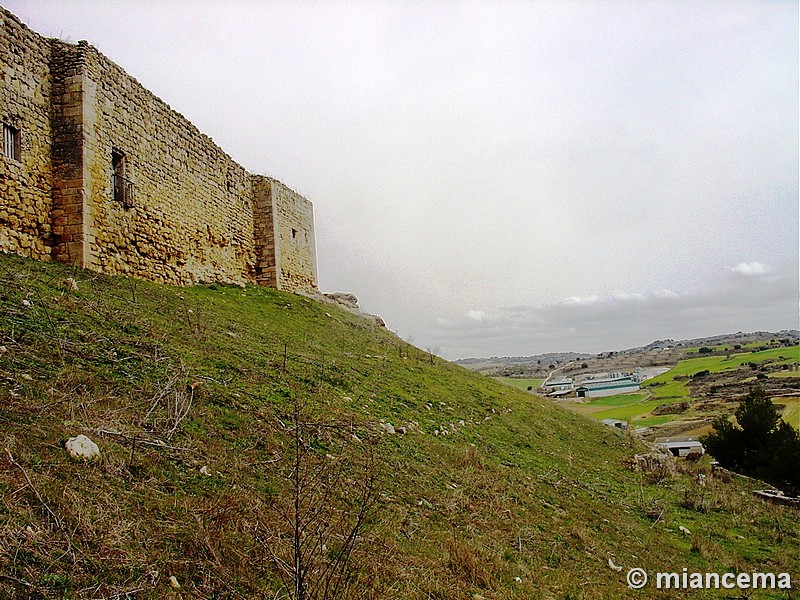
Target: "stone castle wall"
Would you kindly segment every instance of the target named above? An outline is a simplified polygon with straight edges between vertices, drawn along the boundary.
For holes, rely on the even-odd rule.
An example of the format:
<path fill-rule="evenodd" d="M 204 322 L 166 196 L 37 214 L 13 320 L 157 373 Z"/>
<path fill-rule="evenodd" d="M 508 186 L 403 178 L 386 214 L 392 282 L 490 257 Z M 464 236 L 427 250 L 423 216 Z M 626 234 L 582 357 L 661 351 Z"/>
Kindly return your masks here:
<path fill-rule="evenodd" d="M 208 281 L 235 283 L 254 282 L 292 291 L 315 291 L 317 283 L 312 206 L 306 199 L 274 179 L 248 173 L 208 137 L 85 41 L 74 45 L 40 37 L 1 9 L 0 52 L 15 59 L 3 61 L 2 121 L 19 129 L 25 141 L 19 166 L 3 158 L 0 173 L 11 173 L 0 184 L 0 249 L 43 259 L 50 258 L 103 272 L 133 276 L 179 285 Z"/>
<path fill-rule="evenodd" d="M 84 100 L 87 116 L 84 132 L 84 167 L 91 185 L 88 190 L 88 266 L 99 271 L 135 275 L 145 272 L 155 279 L 178 284 L 219 280 L 240 283 L 251 279 L 254 271 L 254 218 L 249 174 L 187 120 L 176 113 L 91 46 L 84 46 L 86 70 Z M 114 198 L 112 153 L 121 156 L 124 178 L 131 182 L 134 195 L 129 208 Z"/>
<path fill-rule="evenodd" d="M 20 160 L 0 159 L 0 248 L 45 261 L 50 255 L 51 217 L 53 198 L 51 191 L 52 172 L 51 153 L 52 142 L 51 117 L 51 80 L 49 66 L 51 43 L 30 30 L 9 14 L 0 12 L 0 64 L 3 68 L 0 83 L 0 121 L 19 130 Z"/>
<path fill-rule="evenodd" d="M 279 285 L 282 289 L 297 290 L 306 289 L 314 284 L 311 274 L 316 272 L 315 242 L 313 224 L 313 208 L 311 203 L 302 196 L 273 180 L 272 185 L 273 206 L 277 216 L 277 226 L 275 236 L 275 244 L 277 248 Z"/>

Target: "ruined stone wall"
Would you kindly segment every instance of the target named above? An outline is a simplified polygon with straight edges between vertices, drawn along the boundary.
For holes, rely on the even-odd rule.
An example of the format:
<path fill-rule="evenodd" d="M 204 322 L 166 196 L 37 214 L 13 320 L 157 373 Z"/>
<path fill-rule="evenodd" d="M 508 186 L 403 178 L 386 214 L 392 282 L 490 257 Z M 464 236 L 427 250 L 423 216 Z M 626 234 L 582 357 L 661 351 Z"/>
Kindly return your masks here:
<path fill-rule="evenodd" d="M 50 42 L 29 29 L 11 14 L 0 9 L 0 65 L 2 69 L 0 84 L 0 121 L 19 131 L 19 160 L 7 160 L 3 154 L 3 141 L 0 137 L 0 250 L 8 251 L 42 260 L 50 259 L 51 215 L 52 204 L 51 183 L 51 156 L 52 136 L 50 118 L 51 79 L 49 73 L 49 65 L 51 50 Z"/>
<path fill-rule="evenodd" d="M 3 122 L 21 132 L 22 150 L 19 161 L 0 156 L 0 249 L 42 259 L 50 258 L 110 274 L 122 274 L 178 285 L 207 281 L 234 283 L 254 282 L 292 291 L 317 291 L 312 205 L 306 199 L 274 179 L 248 173 L 209 138 L 88 43 L 71 44 L 39 36 L 0 7 L 0 56 L 1 61 L 0 116 Z"/>
<path fill-rule="evenodd" d="M 253 277 L 254 240 L 253 209 L 249 174 L 195 127 L 91 46 L 86 46 L 86 85 L 84 99 L 89 119 L 84 125 L 84 153 L 88 182 L 88 241 L 90 248 L 88 267 L 109 273 L 123 273 L 175 284 L 189 284 L 200 281 L 244 282 Z M 124 177 L 132 183 L 133 197 L 129 207 L 114 198 L 112 153 L 122 156 Z"/>

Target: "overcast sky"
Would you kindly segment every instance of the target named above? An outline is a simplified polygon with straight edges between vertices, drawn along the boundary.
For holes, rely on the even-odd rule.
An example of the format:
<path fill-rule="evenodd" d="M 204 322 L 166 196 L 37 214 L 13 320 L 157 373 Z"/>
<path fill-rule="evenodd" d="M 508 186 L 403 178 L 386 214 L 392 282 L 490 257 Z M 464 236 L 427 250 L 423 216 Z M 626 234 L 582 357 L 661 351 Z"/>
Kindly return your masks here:
<path fill-rule="evenodd" d="M 38 33 L 75 42 L 86 39 L 207 134 L 248 170 L 276 177 L 314 202 L 320 288 L 356 293 L 364 310 L 378 314 L 402 337 L 449 358 L 568 351 L 597 352 L 637 346 L 659 339 L 798 327 L 798 3 L 793 1 L 457 2 L 254 2 L 0 1 Z"/>

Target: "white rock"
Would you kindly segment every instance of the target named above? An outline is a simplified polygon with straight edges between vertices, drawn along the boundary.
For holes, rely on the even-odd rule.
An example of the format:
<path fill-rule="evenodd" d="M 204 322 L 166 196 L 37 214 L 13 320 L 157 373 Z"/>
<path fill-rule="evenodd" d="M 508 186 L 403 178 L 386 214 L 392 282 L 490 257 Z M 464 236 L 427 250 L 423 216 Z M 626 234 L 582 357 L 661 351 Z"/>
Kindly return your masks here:
<path fill-rule="evenodd" d="M 522 583 L 522 579 L 521 578 L 517 576 L 516 578 L 515 576 L 515 582 L 518 583 Z"/>
<path fill-rule="evenodd" d="M 396 433 L 395 429 L 391 423 L 387 422 L 386 423 L 382 423 L 381 426 L 390 434 L 394 434 Z"/>
<path fill-rule="evenodd" d="M 687 528 L 685 526 L 681 525 L 680 527 L 679 525 L 679 530 L 686 535 L 691 535 L 691 531 Z"/>
<path fill-rule="evenodd" d="M 83 434 L 81 434 L 75 437 L 69 438 L 65 444 L 65 448 L 69 454 L 74 459 L 92 461 L 100 458 L 100 451 L 98 446 L 93 441 Z"/>
<path fill-rule="evenodd" d="M 77 291 L 79 289 L 77 283 L 75 279 L 71 277 L 65 279 L 64 283 L 67 288 L 73 291 Z"/>
<path fill-rule="evenodd" d="M 169 586 L 175 589 L 180 589 L 181 587 L 176 577 L 174 575 L 169 577 Z"/>
<path fill-rule="evenodd" d="M 359 311 L 358 299 L 354 294 L 343 292 L 336 292 L 332 293 L 328 293 L 324 294 L 325 297 L 347 308 L 352 311 Z"/>

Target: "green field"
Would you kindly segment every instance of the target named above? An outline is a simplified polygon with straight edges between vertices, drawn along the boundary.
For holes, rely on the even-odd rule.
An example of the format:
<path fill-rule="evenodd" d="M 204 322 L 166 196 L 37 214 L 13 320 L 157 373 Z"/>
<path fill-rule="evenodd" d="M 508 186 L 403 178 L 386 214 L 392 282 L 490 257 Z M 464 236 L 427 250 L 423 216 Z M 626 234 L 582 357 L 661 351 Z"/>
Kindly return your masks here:
<path fill-rule="evenodd" d="M 673 380 L 676 376 L 689 376 L 706 369 L 712 372 L 718 372 L 735 369 L 745 364 L 752 362 L 758 363 L 770 360 L 777 364 L 789 364 L 800 361 L 800 345 L 789 347 L 785 347 L 752 352 L 740 352 L 726 356 L 706 356 L 682 360 L 679 364 L 667 372 L 649 381 L 644 385 L 648 386 L 656 382 Z"/>
<path fill-rule="evenodd" d="M 650 399 L 645 401 L 638 401 L 634 403 L 626 404 L 600 411 L 591 413 L 592 418 L 601 419 L 610 418 L 624 420 L 638 426 L 637 420 L 649 416 L 653 409 L 662 404 L 662 401 Z M 674 417 L 669 415 L 667 417 Z"/>
<path fill-rule="evenodd" d="M 643 427 L 662 425 L 676 419 L 679 415 L 662 415 L 654 416 L 650 413 L 658 406 L 692 400 L 688 386 L 688 378 L 700 371 L 706 370 L 717 373 L 736 369 L 751 362 L 758 363 L 769 361 L 773 364 L 792 364 L 800 360 L 800 345 L 759 351 L 746 351 L 726 356 L 703 356 L 683 360 L 669 371 L 644 383 L 642 387 L 644 391 L 595 399 L 585 403 L 578 403 L 570 405 L 573 410 L 599 420 L 610 418 L 628 421 L 632 426 Z M 800 429 L 800 401 L 781 399 L 780 403 L 789 404 L 783 415 L 783 419 Z M 779 377 L 797 376 L 797 370 L 773 372 L 770 376 Z"/>
<path fill-rule="evenodd" d="M 800 360 L 800 346 L 794 346 L 754 352 L 742 352 L 728 356 L 705 356 L 683 360 L 671 370 L 644 383 L 643 387 L 651 391 L 654 398 L 658 398 L 664 401 L 679 401 L 688 400 L 690 396 L 688 387 L 685 380 L 675 380 L 679 377 L 689 377 L 701 371 L 720 372 L 736 369 L 751 362 L 758 363 L 771 360 L 773 364 L 791 364 Z"/>
<path fill-rule="evenodd" d="M 785 406 L 785 408 L 782 414 L 782 419 L 800 431 L 800 398 L 781 398 L 775 400 L 775 404 L 779 404 Z"/>
<path fill-rule="evenodd" d="M 627 406 L 640 402 L 649 397 L 649 394 L 640 392 L 631 393 L 611 396 L 601 398 L 593 399 L 586 403 L 577 405 L 579 412 L 593 415 L 601 411 L 607 411 L 608 409 Z M 604 416 L 601 418 L 612 418 Z"/>

